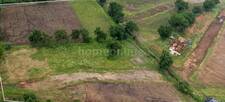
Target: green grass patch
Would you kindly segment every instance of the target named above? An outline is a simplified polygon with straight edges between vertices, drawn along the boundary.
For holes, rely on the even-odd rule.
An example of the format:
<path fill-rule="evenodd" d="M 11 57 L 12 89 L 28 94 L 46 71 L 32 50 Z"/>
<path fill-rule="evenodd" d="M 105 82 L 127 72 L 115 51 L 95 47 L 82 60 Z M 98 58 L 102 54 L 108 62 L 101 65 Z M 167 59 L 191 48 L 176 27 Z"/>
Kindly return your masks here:
<path fill-rule="evenodd" d="M 78 17 L 83 27 L 89 30 L 92 34 L 97 27 L 101 27 L 104 31 L 108 31 L 109 27 L 114 24 L 114 23 L 111 18 L 107 15 L 102 7 L 94 0 L 73 0 L 75 1 L 71 1 L 71 5 L 74 10 L 74 11 Z"/>
<path fill-rule="evenodd" d="M 43 48 L 39 49 L 37 53 L 36 53 L 32 56 L 34 59 L 43 60 L 47 59 L 50 68 L 55 74 L 70 73 L 82 71 L 91 72 L 105 72 L 112 71 L 114 72 L 128 70 L 139 68 L 141 68 L 139 67 L 145 63 L 139 65 L 133 62 L 132 59 L 138 56 L 141 54 L 137 48 L 131 44 L 127 42 L 122 42 L 123 48 L 120 55 L 115 59 L 108 59 L 108 53 L 106 47 L 106 45 L 93 42 L 94 43 L 86 44 L 69 44 L 62 46 L 61 46 L 54 48 Z"/>

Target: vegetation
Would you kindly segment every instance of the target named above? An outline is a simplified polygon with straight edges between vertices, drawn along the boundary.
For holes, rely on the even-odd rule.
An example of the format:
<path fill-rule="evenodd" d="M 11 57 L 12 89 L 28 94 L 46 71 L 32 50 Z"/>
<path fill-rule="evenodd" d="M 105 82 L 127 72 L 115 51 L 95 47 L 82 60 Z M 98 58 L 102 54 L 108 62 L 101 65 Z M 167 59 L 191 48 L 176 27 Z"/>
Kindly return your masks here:
<path fill-rule="evenodd" d="M 126 23 L 125 26 L 125 32 L 129 34 L 131 37 L 135 38 L 136 37 L 135 32 L 137 32 L 139 29 L 136 23 L 132 21 L 130 21 Z"/>
<path fill-rule="evenodd" d="M 23 95 L 24 101 L 27 102 L 38 102 L 38 100 L 35 94 L 31 93 L 27 93 Z"/>
<path fill-rule="evenodd" d="M 114 25 L 116 26 L 112 26 L 110 29 L 110 33 L 111 37 L 115 39 L 116 40 L 122 41 L 123 40 L 127 40 L 128 39 L 128 35 L 125 30 L 124 26 L 120 25 Z"/>
<path fill-rule="evenodd" d="M 176 0 L 175 5 L 177 10 L 179 11 L 183 11 L 188 9 L 189 8 L 188 3 L 182 0 Z"/>
<path fill-rule="evenodd" d="M 97 0 L 97 1 L 99 4 L 100 5 L 103 7 L 106 3 L 106 0 Z"/>
<path fill-rule="evenodd" d="M 158 34 L 159 33 L 161 38 L 164 39 L 169 38 L 171 36 L 172 32 L 172 27 L 168 25 L 164 26 L 160 26 L 158 30 Z"/>
<path fill-rule="evenodd" d="M 192 9 L 192 13 L 195 14 L 201 14 L 203 11 L 201 6 L 196 6 Z"/>
<path fill-rule="evenodd" d="M 164 71 L 169 69 L 173 63 L 172 56 L 171 58 L 170 53 L 164 50 L 162 53 L 161 57 L 160 58 L 159 67 L 161 71 Z"/>
<path fill-rule="evenodd" d="M 49 46 L 51 42 L 51 37 L 49 36 L 45 33 L 38 30 L 34 30 L 29 37 L 29 40 L 32 46 L 36 47 L 40 47 Z"/>
<path fill-rule="evenodd" d="M 207 11 L 209 11 L 213 9 L 216 5 L 217 4 L 221 2 L 218 0 L 206 0 L 203 4 L 203 8 Z"/>
<path fill-rule="evenodd" d="M 97 42 L 103 43 L 103 42 L 107 40 L 107 34 L 100 29 L 100 27 L 98 27 L 97 29 L 96 27 L 95 34 L 97 35 L 96 38 Z"/>
<path fill-rule="evenodd" d="M 0 43 L 0 59 L 2 59 L 4 54 L 4 50 L 5 50 L 3 45 Z"/>
<path fill-rule="evenodd" d="M 88 31 L 85 29 L 80 29 L 78 30 L 73 30 L 71 35 L 73 40 L 76 42 L 85 43 L 89 43 L 91 39 L 91 38 Z"/>
<path fill-rule="evenodd" d="M 107 46 L 109 50 L 109 56 L 107 57 L 112 58 L 119 55 L 122 48 L 122 47 L 119 42 L 115 41 L 116 42 L 112 42 L 107 45 Z"/>
<path fill-rule="evenodd" d="M 66 31 L 64 30 L 59 30 L 55 32 L 55 40 L 60 43 L 65 43 L 69 41 L 69 38 Z"/>
<path fill-rule="evenodd" d="M 122 23 L 124 19 L 123 7 L 119 4 L 115 2 L 111 2 L 113 3 L 110 3 L 108 12 L 109 16 L 111 16 L 114 21 L 114 22 L 118 23 Z"/>

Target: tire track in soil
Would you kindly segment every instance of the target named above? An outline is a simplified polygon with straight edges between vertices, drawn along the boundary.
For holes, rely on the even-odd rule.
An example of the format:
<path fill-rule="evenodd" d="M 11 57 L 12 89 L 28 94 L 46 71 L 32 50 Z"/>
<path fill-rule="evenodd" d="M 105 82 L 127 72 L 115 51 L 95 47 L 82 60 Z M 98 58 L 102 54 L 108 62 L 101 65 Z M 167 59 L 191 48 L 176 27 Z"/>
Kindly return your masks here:
<path fill-rule="evenodd" d="M 207 55 L 208 47 L 209 49 L 211 45 L 218 34 L 223 25 L 225 18 L 225 10 L 222 10 L 219 14 L 218 16 L 222 16 L 221 17 L 223 20 L 223 22 L 220 22 L 220 18 L 219 20 L 218 17 L 214 20 L 208 28 L 204 35 L 200 41 L 198 45 L 192 53 L 186 62 L 184 63 L 183 70 L 179 72 L 182 77 L 184 80 L 188 80 L 189 77 L 192 73 L 200 64 L 205 57 L 206 53 Z"/>

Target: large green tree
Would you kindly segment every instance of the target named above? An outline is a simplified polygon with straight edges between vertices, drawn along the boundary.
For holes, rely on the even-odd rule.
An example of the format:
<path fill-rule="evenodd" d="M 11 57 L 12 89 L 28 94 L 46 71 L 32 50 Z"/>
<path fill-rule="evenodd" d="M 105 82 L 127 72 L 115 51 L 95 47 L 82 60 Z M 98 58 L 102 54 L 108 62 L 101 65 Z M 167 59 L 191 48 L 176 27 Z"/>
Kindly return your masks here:
<path fill-rule="evenodd" d="M 164 50 L 160 58 L 159 66 L 161 71 L 168 70 L 171 66 L 173 63 L 172 56 L 171 58 L 170 53 Z"/>
<path fill-rule="evenodd" d="M 179 11 L 183 11 L 189 8 L 188 3 L 182 0 L 176 0 L 175 5 L 177 10 Z"/>
<path fill-rule="evenodd" d="M 165 39 L 171 36 L 172 32 L 172 27 L 167 25 L 165 26 L 160 26 L 158 30 L 158 32 L 161 38 L 164 39 Z"/>
<path fill-rule="evenodd" d="M 178 32 L 184 32 L 187 27 L 189 26 L 189 22 L 186 18 L 182 13 L 179 13 L 174 15 L 170 18 L 169 23 L 171 26 L 172 27 Z"/>
<path fill-rule="evenodd" d="M 110 29 L 110 33 L 111 37 L 117 40 L 121 40 L 119 41 L 124 40 L 128 39 L 128 35 L 129 37 L 128 33 L 126 33 L 124 26 L 120 25 L 114 25 L 116 26 L 111 26 Z"/>
<path fill-rule="evenodd" d="M 110 3 L 108 11 L 108 13 L 116 23 L 120 23 L 123 22 L 124 18 L 123 7 L 119 4 L 115 2 L 111 2 L 113 3 Z"/>
<path fill-rule="evenodd" d="M 132 21 L 128 21 L 125 25 L 125 29 L 126 33 L 128 33 L 130 36 L 135 37 L 136 37 L 135 32 L 137 32 L 139 29 L 136 23 Z"/>
<path fill-rule="evenodd" d="M 73 40 L 77 42 L 84 43 L 89 43 L 91 40 L 90 34 L 89 34 L 88 30 L 84 29 L 76 29 L 78 30 L 73 30 L 71 35 Z"/>
<path fill-rule="evenodd" d="M 203 7 L 206 11 L 210 11 L 211 10 L 215 7 L 217 3 L 220 3 L 216 0 L 205 0 L 204 4 L 203 2 Z"/>

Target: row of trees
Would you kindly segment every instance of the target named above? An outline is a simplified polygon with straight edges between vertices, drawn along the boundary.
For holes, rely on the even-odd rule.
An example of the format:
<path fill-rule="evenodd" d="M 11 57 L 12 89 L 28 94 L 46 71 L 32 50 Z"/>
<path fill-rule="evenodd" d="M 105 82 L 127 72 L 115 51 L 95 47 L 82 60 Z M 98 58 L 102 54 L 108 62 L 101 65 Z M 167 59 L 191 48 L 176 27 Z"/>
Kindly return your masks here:
<path fill-rule="evenodd" d="M 170 37 L 173 32 L 173 31 L 177 32 L 181 34 L 190 26 L 195 22 L 196 15 L 197 15 L 203 12 L 203 8 L 206 11 L 208 11 L 214 8 L 219 2 L 219 0 L 207 0 L 204 2 L 202 7 L 200 6 L 195 6 L 192 10 L 192 12 L 190 12 L 188 11 L 189 7 L 189 4 L 186 2 L 182 0 L 177 0 L 175 3 L 176 8 L 178 12 L 172 16 L 171 17 L 168 22 L 169 22 L 169 24 L 160 26 L 158 30 L 158 32 L 160 36 L 162 39 L 166 39 L 166 38 Z"/>

